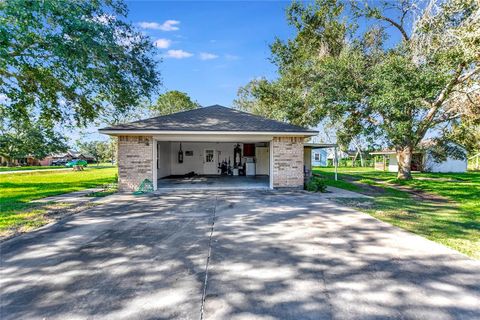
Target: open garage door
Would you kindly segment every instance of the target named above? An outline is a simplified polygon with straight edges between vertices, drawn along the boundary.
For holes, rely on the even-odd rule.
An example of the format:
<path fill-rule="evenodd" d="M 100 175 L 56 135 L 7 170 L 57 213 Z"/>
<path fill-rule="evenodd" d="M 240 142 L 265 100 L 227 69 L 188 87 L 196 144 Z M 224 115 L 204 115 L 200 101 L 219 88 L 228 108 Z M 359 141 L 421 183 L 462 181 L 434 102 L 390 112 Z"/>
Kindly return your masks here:
<path fill-rule="evenodd" d="M 216 189 L 220 190 L 251 189 L 270 189 L 270 142 L 213 142 L 191 141 L 156 141 L 156 163 L 157 185 L 158 189 Z"/>

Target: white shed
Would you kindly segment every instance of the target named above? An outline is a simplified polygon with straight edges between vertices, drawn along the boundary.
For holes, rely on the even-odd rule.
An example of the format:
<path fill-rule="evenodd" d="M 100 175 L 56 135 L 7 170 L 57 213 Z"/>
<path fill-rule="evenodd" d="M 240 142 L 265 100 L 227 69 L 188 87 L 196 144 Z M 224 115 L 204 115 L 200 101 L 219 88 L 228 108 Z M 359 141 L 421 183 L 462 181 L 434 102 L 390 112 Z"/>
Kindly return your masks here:
<path fill-rule="evenodd" d="M 425 148 L 427 149 L 415 151 L 412 158 L 412 171 L 432 172 L 443 173 L 461 173 L 467 171 L 467 159 L 457 159 L 449 156 L 445 161 L 436 162 L 429 148 Z M 383 150 L 381 151 L 372 152 L 369 154 L 377 156 L 375 163 L 375 169 L 392 172 L 398 172 L 398 163 L 395 150 Z"/>

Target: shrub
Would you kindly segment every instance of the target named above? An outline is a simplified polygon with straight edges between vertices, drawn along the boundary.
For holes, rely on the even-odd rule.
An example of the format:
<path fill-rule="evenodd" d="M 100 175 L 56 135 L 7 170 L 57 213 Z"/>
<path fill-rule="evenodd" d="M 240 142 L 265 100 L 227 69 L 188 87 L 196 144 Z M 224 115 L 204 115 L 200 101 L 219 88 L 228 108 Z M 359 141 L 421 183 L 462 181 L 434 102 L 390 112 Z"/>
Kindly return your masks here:
<path fill-rule="evenodd" d="M 322 192 L 322 193 L 326 192 L 327 187 L 325 183 L 325 181 L 318 177 L 311 177 L 305 185 L 305 189 L 308 191 L 313 192 Z"/>

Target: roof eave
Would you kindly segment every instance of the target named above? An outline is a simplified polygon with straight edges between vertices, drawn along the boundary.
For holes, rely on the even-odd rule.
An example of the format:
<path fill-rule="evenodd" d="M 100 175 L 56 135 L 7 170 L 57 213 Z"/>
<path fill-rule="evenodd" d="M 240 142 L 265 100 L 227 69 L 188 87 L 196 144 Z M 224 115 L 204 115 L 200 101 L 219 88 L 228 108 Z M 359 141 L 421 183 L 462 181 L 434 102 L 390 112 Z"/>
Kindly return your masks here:
<path fill-rule="evenodd" d="M 187 130 L 183 131 L 179 130 L 131 130 L 105 129 L 99 129 L 99 133 L 116 136 L 125 135 L 187 135 L 191 134 L 206 135 L 262 135 L 285 136 L 313 136 L 318 135 L 319 131 L 199 131 Z"/>

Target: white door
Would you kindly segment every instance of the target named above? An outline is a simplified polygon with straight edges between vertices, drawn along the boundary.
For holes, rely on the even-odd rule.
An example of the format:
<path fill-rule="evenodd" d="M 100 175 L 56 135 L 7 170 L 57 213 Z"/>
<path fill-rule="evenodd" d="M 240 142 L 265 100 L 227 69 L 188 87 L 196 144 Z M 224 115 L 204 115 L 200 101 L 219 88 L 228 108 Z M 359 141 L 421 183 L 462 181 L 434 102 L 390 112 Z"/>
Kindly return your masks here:
<path fill-rule="evenodd" d="M 213 175 L 218 173 L 218 171 L 215 154 L 215 150 L 213 149 L 205 149 L 204 152 L 204 160 L 203 158 L 204 166 L 204 174 L 209 175 Z"/>
<path fill-rule="evenodd" d="M 256 151 L 256 174 L 259 175 L 269 175 L 269 157 L 270 159 L 269 152 L 269 148 L 265 147 L 257 147 L 255 153 Z"/>

